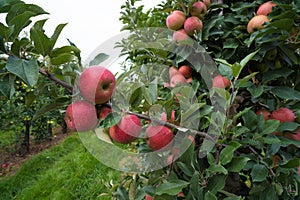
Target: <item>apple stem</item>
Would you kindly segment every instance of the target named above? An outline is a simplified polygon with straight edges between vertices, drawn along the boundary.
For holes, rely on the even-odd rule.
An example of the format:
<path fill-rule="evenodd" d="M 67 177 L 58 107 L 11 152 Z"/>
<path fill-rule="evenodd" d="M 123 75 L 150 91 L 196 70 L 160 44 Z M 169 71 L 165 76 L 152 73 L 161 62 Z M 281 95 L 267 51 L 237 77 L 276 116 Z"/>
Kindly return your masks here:
<path fill-rule="evenodd" d="M 207 139 L 211 140 L 215 141 L 214 140 L 211 136 L 204 132 L 202 132 L 195 130 L 179 126 L 176 125 L 171 123 L 156 119 L 153 119 L 146 115 L 137 113 L 131 111 L 127 111 L 124 113 L 134 115 L 142 119 L 149 120 L 150 120 L 156 123 L 167 127 L 172 129 L 176 129 L 182 132 L 186 132 L 188 129 L 192 134 L 199 135 L 205 137 L 207 137 Z M 184 131 L 185 129 L 186 131 Z"/>

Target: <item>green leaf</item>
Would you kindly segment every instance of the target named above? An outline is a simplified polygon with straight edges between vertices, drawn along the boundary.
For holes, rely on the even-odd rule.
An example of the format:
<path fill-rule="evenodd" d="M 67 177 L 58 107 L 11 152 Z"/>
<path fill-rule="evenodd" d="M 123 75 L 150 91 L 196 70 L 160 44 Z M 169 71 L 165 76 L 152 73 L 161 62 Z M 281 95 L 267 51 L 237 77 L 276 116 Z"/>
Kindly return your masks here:
<path fill-rule="evenodd" d="M 251 175 L 253 182 L 261 182 L 265 180 L 266 180 L 266 178 L 268 174 L 268 169 L 263 165 L 259 164 L 255 164 L 252 169 L 251 174 Z"/>
<path fill-rule="evenodd" d="M 138 107 L 143 99 L 143 91 L 142 87 L 139 87 L 135 89 L 130 97 L 129 101 L 129 105 L 130 104 L 132 108 L 134 108 Z"/>
<path fill-rule="evenodd" d="M 228 173 L 227 169 L 224 167 L 220 165 L 210 165 L 210 166 L 207 170 L 210 172 L 217 173 L 221 173 L 225 175 L 229 174 Z"/>
<path fill-rule="evenodd" d="M 46 21 L 46 19 L 42 20 L 40 20 L 36 22 L 32 28 L 30 30 L 30 37 L 31 39 L 34 43 L 34 47 L 37 52 L 42 55 L 45 56 L 49 54 L 51 50 L 51 44 L 50 40 L 46 35 L 44 32 L 43 28 L 44 24 Z"/>
<path fill-rule="evenodd" d="M 1 92 L 6 98 L 11 99 L 14 93 L 15 93 L 15 89 L 14 84 L 15 76 L 12 74 L 8 74 L 10 75 L 6 75 L 2 80 L 1 82 L 0 80 L 0 90 Z"/>
<path fill-rule="evenodd" d="M 90 66 L 98 65 L 109 58 L 109 55 L 108 55 L 104 53 L 100 53 L 92 59 L 89 63 L 89 67 Z"/>
<path fill-rule="evenodd" d="M 205 193 L 204 200 L 217 200 L 217 197 L 211 192 L 209 191 Z"/>
<path fill-rule="evenodd" d="M 243 157 L 234 157 L 231 161 L 226 167 L 229 172 L 240 172 L 244 167 L 250 159 L 251 158 Z"/>
<path fill-rule="evenodd" d="M 105 128 L 111 128 L 109 127 L 116 125 L 120 120 L 121 122 L 122 117 L 120 113 L 112 112 L 108 114 L 102 122 L 101 120 L 100 127 Z"/>
<path fill-rule="evenodd" d="M 297 128 L 299 124 L 294 122 L 284 122 L 280 123 L 280 125 L 277 129 L 276 131 L 279 132 L 289 131 L 292 132 L 297 129 Z"/>
<path fill-rule="evenodd" d="M 256 54 L 259 50 L 258 50 L 254 52 L 253 52 L 248 55 L 243 59 L 241 60 L 240 64 L 235 64 L 231 67 L 233 67 L 233 75 L 234 77 L 238 77 L 240 74 L 242 70 L 246 65 Z"/>
<path fill-rule="evenodd" d="M 259 133 L 260 135 L 264 135 L 269 134 L 275 132 L 280 125 L 280 121 L 278 120 L 268 120 L 266 121 L 265 121 L 262 127 L 258 127 L 259 129 Z"/>
<path fill-rule="evenodd" d="M 226 165 L 226 164 L 230 163 L 234 155 L 235 150 L 241 146 L 241 144 L 237 143 L 237 145 L 230 145 L 230 144 L 225 146 L 225 148 L 221 151 L 220 156 L 220 162 L 222 165 Z"/>
<path fill-rule="evenodd" d="M 66 23 L 64 24 L 59 24 L 56 28 L 53 34 L 50 39 L 50 45 L 51 43 L 50 50 L 51 50 L 53 49 L 59 36 L 61 33 L 61 32 L 63 29 L 67 24 Z"/>
<path fill-rule="evenodd" d="M 299 166 L 300 166 L 300 158 L 294 158 L 290 160 L 286 163 L 281 165 L 280 166 L 280 167 L 287 168 L 295 168 Z"/>
<path fill-rule="evenodd" d="M 35 96 L 34 92 L 29 92 L 28 94 L 27 92 L 25 99 L 25 103 L 26 109 L 29 109 L 32 104 L 36 99 L 37 96 Z"/>
<path fill-rule="evenodd" d="M 19 77 L 29 85 L 32 87 L 37 83 L 38 79 L 39 72 L 38 68 L 39 68 L 37 61 L 38 60 L 33 59 L 28 61 L 26 60 L 20 59 L 14 56 L 10 56 L 7 61 L 6 68 L 8 71 L 14 74 Z"/>
<path fill-rule="evenodd" d="M 300 92 L 293 89 L 289 87 L 285 87 L 284 86 L 280 87 L 275 87 L 270 90 L 277 96 L 283 99 L 292 100 L 300 100 Z"/>
<path fill-rule="evenodd" d="M 51 59 L 51 64 L 55 65 L 59 65 L 71 62 L 76 60 L 77 57 L 72 53 L 62 53 L 57 56 L 52 58 Z"/>
<path fill-rule="evenodd" d="M 263 75 L 263 82 L 265 83 L 270 81 L 275 80 L 281 77 L 287 78 L 285 77 L 287 77 L 294 72 L 294 70 L 287 68 L 282 68 L 278 69 L 270 70 Z"/>
<path fill-rule="evenodd" d="M 10 35 L 9 36 L 11 40 L 14 40 L 19 34 L 22 30 L 24 28 L 30 24 L 32 22 L 29 19 L 37 14 L 34 14 L 36 13 L 29 11 L 27 11 L 15 17 L 11 20 L 9 24 L 11 29 Z"/>
<path fill-rule="evenodd" d="M 182 180 L 174 180 L 169 182 L 163 183 L 157 187 L 156 192 L 157 195 L 161 195 L 165 194 L 172 195 L 176 195 L 180 192 L 181 192 L 183 188 L 187 187 L 190 183 Z"/>
<path fill-rule="evenodd" d="M 245 113 L 242 117 L 245 125 L 249 130 L 255 130 L 257 126 L 258 118 L 256 114 L 251 110 L 249 110 L 249 111 Z"/>
<path fill-rule="evenodd" d="M 247 82 L 251 79 L 257 74 L 259 73 L 257 72 L 253 72 L 255 73 L 252 73 L 246 76 L 241 79 L 240 78 L 237 84 L 237 88 L 240 88 L 241 87 Z"/>
<path fill-rule="evenodd" d="M 209 179 L 209 181 L 207 185 L 207 189 L 214 194 L 217 194 L 218 191 L 223 189 L 225 186 L 227 176 L 222 174 L 218 174 L 216 175 L 215 175 Z"/>

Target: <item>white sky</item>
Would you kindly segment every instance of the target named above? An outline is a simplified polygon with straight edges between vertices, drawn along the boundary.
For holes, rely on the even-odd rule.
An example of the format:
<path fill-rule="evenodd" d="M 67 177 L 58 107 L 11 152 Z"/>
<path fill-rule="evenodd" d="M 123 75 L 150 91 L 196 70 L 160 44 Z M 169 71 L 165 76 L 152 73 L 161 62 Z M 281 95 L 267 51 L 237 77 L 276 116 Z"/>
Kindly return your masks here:
<path fill-rule="evenodd" d="M 125 0 L 88 0 L 84 1 L 64 0 L 23 0 L 27 3 L 32 3 L 38 5 L 51 14 L 42 17 L 48 19 L 45 25 L 45 31 L 48 36 L 51 36 L 56 26 L 61 23 L 68 23 L 64 29 L 58 42 L 59 46 L 68 45 L 67 38 L 77 45 L 81 51 L 81 55 L 84 61 L 92 51 L 97 47 L 108 39 L 119 34 L 122 26 L 121 22 L 119 20 L 121 8 L 120 7 L 124 4 Z M 151 8 L 160 3 L 162 0 L 144 0 L 138 3 L 146 6 L 144 8 Z"/>

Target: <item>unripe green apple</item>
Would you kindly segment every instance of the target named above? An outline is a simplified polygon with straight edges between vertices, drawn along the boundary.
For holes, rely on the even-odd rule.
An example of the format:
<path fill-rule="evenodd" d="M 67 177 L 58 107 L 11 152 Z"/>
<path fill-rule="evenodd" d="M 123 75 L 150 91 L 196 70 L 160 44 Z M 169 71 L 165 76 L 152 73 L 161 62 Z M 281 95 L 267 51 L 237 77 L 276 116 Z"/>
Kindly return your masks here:
<path fill-rule="evenodd" d="M 203 26 L 203 24 L 201 20 L 199 18 L 195 16 L 190 16 L 192 17 L 187 18 L 184 24 L 184 29 L 187 34 L 191 36 L 198 33 L 202 30 Z"/>
<path fill-rule="evenodd" d="M 260 5 L 256 13 L 258 15 L 267 15 L 271 12 L 273 7 L 277 5 L 278 4 L 271 2 L 273 1 L 270 1 L 266 2 Z"/>
<path fill-rule="evenodd" d="M 266 52 L 265 56 L 263 57 L 267 60 L 272 61 L 276 59 L 277 55 L 277 48 L 273 48 L 275 49 L 272 49 Z"/>
<path fill-rule="evenodd" d="M 269 22 L 269 20 L 267 16 L 263 15 L 258 15 L 254 16 L 248 23 L 247 28 L 248 33 L 251 34 L 255 31 L 264 28 L 264 23 Z"/>
<path fill-rule="evenodd" d="M 106 102 L 111 98 L 114 91 L 116 85 L 116 81 L 114 76 L 107 68 L 99 66 L 93 66 L 86 68 L 82 73 L 79 79 L 79 89 L 81 94 L 84 98 L 92 103 L 98 104 L 102 104 Z"/>
<path fill-rule="evenodd" d="M 185 14 L 182 11 L 176 10 L 174 11 L 167 17 L 166 22 L 167 27 L 172 30 L 179 30 L 183 25 L 186 19 L 186 18 Z"/>
<path fill-rule="evenodd" d="M 293 111 L 289 110 L 291 109 L 285 108 L 280 108 L 272 112 L 271 117 L 271 119 L 275 119 L 280 121 L 281 123 L 284 122 L 293 122 L 295 120 L 295 116 L 293 112 Z"/>
<path fill-rule="evenodd" d="M 157 126 L 150 126 L 146 129 L 145 134 L 148 137 L 147 144 L 152 150 L 158 150 L 170 144 L 173 139 L 174 136 L 172 130 L 167 127 L 159 125 L 155 125 Z"/>
<path fill-rule="evenodd" d="M 65 115 L 65 121 L 69 129 L 73 131 L 77 131 L 81 132 L 90 130 L 94 129 L 97 125 L 98 124 L 97 113 L 95 106 L 84 100 L 80 100 L 72 103 L 67 107 Z"/>
<path fill-rule="evenodd" d="M 194 3 L 191 8 L 190 11 L 191 16 L 195 16 L 200 19 L 202 19 L 207 13 L 207 7 L 205 3 L 200 1 L 198 1 Z M 206 3 L 208 3 L 207 1 Z"/>
<path fill-rule="evenodd" d="M 142 127 L 140 120 L 137 116 L 133 115 L 125 115 L 121 120 L 120 122 L 119 122 L 115 125 L 111 127 L 110 126 L 109 133 L 111 138 L 115 141 L 122 144 L 127 144 L 133 141 L 140 135 Z"/>

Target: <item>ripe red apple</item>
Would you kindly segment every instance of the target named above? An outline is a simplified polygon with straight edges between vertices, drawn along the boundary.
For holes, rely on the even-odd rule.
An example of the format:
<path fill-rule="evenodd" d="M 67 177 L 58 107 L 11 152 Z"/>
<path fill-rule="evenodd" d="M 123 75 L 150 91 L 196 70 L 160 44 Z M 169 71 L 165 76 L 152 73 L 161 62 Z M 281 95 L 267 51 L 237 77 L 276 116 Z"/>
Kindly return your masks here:
<path fill-rule="evenodd" d="M 280 121 L 281 122 L 293 122 L 295 120 L 295 116 L 293 112 L 293 111 L 289 110 L 291 109 L 285 108 L 280 108 L 272 112 L 271 117 L 271 119 L 275 119 Z"/>
<path fill-rule="evenodd" d="M 207 8 L 209 8 L 211 4 L 211 0 L 203 0 L 203 1 Z"/>
<path fill-rule="evenodd" d="M 179 74 L 176 74 L 171 77 L 170 84 L 171 87 L 174 87 L 178 85 L 185 85 L 186 83 L 186 79 L 183 75 L 178 73 Z"/>
<path fill-rule="evenodd" d="M 93 103 L 98 104 L 102 104 L 106 102 L 111 98 L 115 88 L 116 84 L 115 76 L 110 72 L 107 68 L 99 66 L 93 66 L 86 68 L 82 73 L 79 79 L 79 89 L 82 96 L 87 100 Z"/>
<path fill-rule="evenodd" d="M 186 19 L 186 18 L 185 14 L 182 11 L 176 10 L 174 11 L 167 17 L 166 22 L 167 27 L 172 30 L 179 30 L 183 25 Z"/>
<path fill-rule="evenodd" d="M 189 78 L 192 76 L 192 70 L 189 66 L 185 65 L 184 65 L 180 67 L 179 66 L 178 72 L 182 74 L 184 77 L 188 79 Z"/>
<path fill-rule="evenodd" d="M 147 194 L 146 193 L 145 200 L 154 200 L 154 197 L 151 196 Z"/>
<path fill-rule="evenodd" d="M 224 77 L 221 75 L 217 75 L 217 76 L 213 78 L 213 86 L 211 87 L 216 88 L 226 88 L 230 86 L 231 84 L 229 80 L 225 77 Z"/>
<path fill-rule="evenodd" d="M 7 168 L 7 164 L 5 163 L 3 163 L 1 167 L 4 169 Z"/>
<path fill-rule="evenodd" d="M 69 129 L 73 131 L 77 131 L 81 132 L 82 131 L 86 131 L 94 129 L 97 125 L 98 124 L 97 113 L 95 106 L 84 100 L 80 100 L 72 103 L 67 107 L 65 115 L 65 121 Z"/>
<path fill-rule="evenodd" d="M 271 115 L 272 114 L 268 111 L 264 109 L 261 109 L 257 111 L 256 114 L 257 115 L 262 114 L 264 118 L 264 120 L 269 120 Z"/>
<path fill-rule="evenodd" d="M 247 28 L 248 33 L 251 34 L 255 31 L 264 28 L 264 23 L 269 22 L 269 20 L 267 16 L 265 15 L 258 15 L 254 16 L 248 23 Z"/>
<path fill-rule="evenodd" d="M 271 12 L 273 7 L 277 5 L 278 4 L 271 2 L 273 1 L 269 1 L 267 2 L 266 2 L 260 5 L 258 9 L 256 14 L 259 15 L 266 15 Z"/>
<path fill-rule="evenodd" d="M 166 165 L 171 165 L 175 160 L 174 156 L 175 155 L 171 154 L 167 157 L 166 163 L 168 164 Z"/>
<path fill-rule="evenodd" d="M 100 110 L 99 115 L 99 119 L 105 119 L 105 118 L 108 114 L 112 112 L 112 109 L 110 107 L 104 106 L 106 107 L 102 107 Z"/>
<path fill-rule="evenodd" d="M 168 145 L 172 140 L 174 136 L 172 130 L 167 127 L 159 125 L 155 125 L 157 126 L 150 126 L 146 129 L 145 134 L 148 138 L 147 143 L 149 147 L 153 150 L 158 150 Z"/>
<path fill-rule="evenodd" d="M 173 41 L 177 43 L 179 43 L 187 39 L 188 38 L 189 38 L 188 34 L 186 33 L 184 29 L 180 29 L 180 30 L 174 32 L 173 35 Z"/>
<path fill-rule="evenodd" d="M 176 67 L 172 66 L 169 68 L 169 76 L 171 80 L 172 77 L 173 76 L 178 73 L 178 69 Z"/>
<path fill-rule="evenodd" d="M 167 113 L 165 112 L 163 112 L 161 116 L 161 120 L 167 122 L 167 121 L 171 123 L 173 123 L 175 120 L 175 110 L 172 110 L 171 113 L 171 118 L 169 119 L 167 119 Z"/>
<path fill-rule="evenodd" d="M 197 16 L 195 17 L 202 19 L 207 13 L 207 7 L 205 3 L 200 1 L 196 2 L 192 5 L 192 6 L 190 10 L 190 14 L 193 16 Z M 208 3 L 207 0 L 206 3 Z"/>
<path fill-rule="evenodd" d="M 118 124 L 115 125 L 111 127 L 110 128 L 109 132 L 111 137 L 113 140 L 122 144 L 126 144 L 131 142 L 133 141 L 140 135 L 142 127 L 140 120 L 137 116 L 133 115 L 125 115 Z"/>
<path fill-rule="evenodd" d="M 195 16 L 190 16 L 192 17 L 187 18 L 184 24 L 184 29 L 187 34 L 191 36 L 198 33 L 202 30 L 203 27 L 203 23 L 202 22 L 199 18 Z"/>
<path fill-rule="evenodd" d="M 287 133 L 284 135 L 285 137 L 299 141 L 300 141 L 300 131 L 296 130 L 296 131 L 293 132 L 295 133 Z"/>
<path fill-rule="evenodd" d="M 300 176 L 300 164 L 298 167 L 298 173 Z"/>

